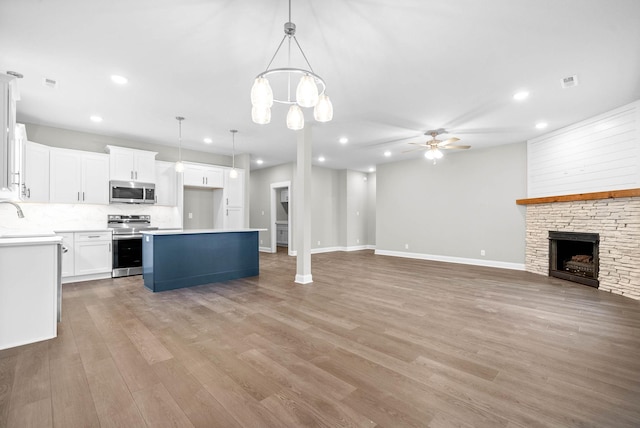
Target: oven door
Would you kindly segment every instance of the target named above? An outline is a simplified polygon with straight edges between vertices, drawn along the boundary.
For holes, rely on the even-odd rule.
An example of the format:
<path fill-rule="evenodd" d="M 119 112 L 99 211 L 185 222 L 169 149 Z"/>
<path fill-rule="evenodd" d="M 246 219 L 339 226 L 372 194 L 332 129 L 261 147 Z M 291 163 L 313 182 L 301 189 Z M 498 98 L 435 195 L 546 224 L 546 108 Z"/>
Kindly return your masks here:
<path fill-rule="evenodd" d="M 142 235 L 122 235 L 124 236 L 113 235 L 113 266 L 112 277 L 118 277 L 142 274 Z"/>

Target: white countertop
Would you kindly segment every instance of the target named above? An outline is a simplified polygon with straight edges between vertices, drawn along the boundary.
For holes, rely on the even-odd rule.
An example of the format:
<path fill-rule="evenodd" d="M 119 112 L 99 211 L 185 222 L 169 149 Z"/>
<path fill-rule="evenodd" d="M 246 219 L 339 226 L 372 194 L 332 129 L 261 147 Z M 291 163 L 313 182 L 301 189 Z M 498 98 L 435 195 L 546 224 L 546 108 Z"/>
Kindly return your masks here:
<path fill-rule="evenodd" d="M 113 230 L 109 228 L 93 228 L 91 229 L 57 229 L 53 232 L 58 233 L 68 233 L 81 232 L 79 233 L 86 232 L 110 232 Z"/>
<path fill-rule="evenodd" d="M 183 230 L 179 229 L 171 230 L 164 230 L 142 231 L 143 234 L 152 235 L 175 235 L 198 234 L 212 234 L 221 233 L 244 232 L 249 232 L 266 231 L 267 229 L 244 228 L 242 229 L 197 229 Z"/>
<path fill-rule="evenodd" d="M 53 235 L 46 236 L 34 236 L 4 237 L 0 237 L 0 247 L 9 246 L 41 245 L 53 244 L 57 244 L 62 242 L 62 237 Z"/>

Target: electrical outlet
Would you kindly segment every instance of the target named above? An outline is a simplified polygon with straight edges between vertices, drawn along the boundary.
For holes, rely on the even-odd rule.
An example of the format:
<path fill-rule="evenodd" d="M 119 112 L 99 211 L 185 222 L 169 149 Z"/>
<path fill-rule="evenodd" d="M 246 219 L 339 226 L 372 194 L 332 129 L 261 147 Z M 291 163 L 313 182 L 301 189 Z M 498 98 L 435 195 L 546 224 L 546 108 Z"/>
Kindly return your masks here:
<path fill-rule="evenodd" d="M 482 256 L 485 256 L 486 254 L 484 249 L 480 251 L 480 255 Z"/>
<path fill-rule="evenodd" d="M 360 240 L 358 239 L 356 239 L 356 243 L 360 243 Z"/>
<path fill-rule="evenodd" d="M 262 209 L 261 213 L 264 217 L 265 214 L 264 209 L 263 211 Z"/>
<path fill-rule="evenodd" d="M 321 245 L 321 241 L 317 241 L 317 245 L 320 246 Z"/>
<path fill-rule="evenodd" d="M 193 213 L 188 213 L 188 218 L 191 219 L 193 218 Z"/>
<path fill-rule="evenodd" d="M 356 211 L 356 215 L 359 216 L 360 214 L 360 212 L 358 211 Z"/>
<path fill-rule="evenodd" d="M 260 244 L 262 245 L 263 244 L 263 240 L 260 240 Z"/>
<path fill-rule="evenodd" d="M 405 249 L 409 249 L 409 244 L 405 244 Z"/>

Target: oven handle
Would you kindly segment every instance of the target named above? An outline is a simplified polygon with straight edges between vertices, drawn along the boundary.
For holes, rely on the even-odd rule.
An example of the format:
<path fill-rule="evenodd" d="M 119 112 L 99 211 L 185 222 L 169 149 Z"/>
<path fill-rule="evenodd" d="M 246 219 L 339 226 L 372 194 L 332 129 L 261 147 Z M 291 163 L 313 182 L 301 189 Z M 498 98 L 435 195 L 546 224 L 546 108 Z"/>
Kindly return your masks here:
<path fill-rule="evenodd" d="M 134 235 L 113 235 L 113 239 L 114 241 L 123 240 L 127 240 L 142 239 L 142 234 L 138 234 Z"/>

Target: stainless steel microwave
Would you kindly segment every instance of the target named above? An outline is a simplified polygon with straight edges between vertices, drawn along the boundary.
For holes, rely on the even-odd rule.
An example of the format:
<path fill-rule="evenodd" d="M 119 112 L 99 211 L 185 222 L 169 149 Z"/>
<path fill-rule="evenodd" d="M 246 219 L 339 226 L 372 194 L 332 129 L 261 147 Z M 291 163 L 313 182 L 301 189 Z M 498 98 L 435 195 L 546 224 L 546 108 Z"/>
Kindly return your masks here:
<path fill-rule="evenodd" d="M 112 181 L 110 183 L 110 203 L 121 203 L 144 204 L 155 204 L 155 184 L 151 183 L 144 183 L 125 181 Z"/>

